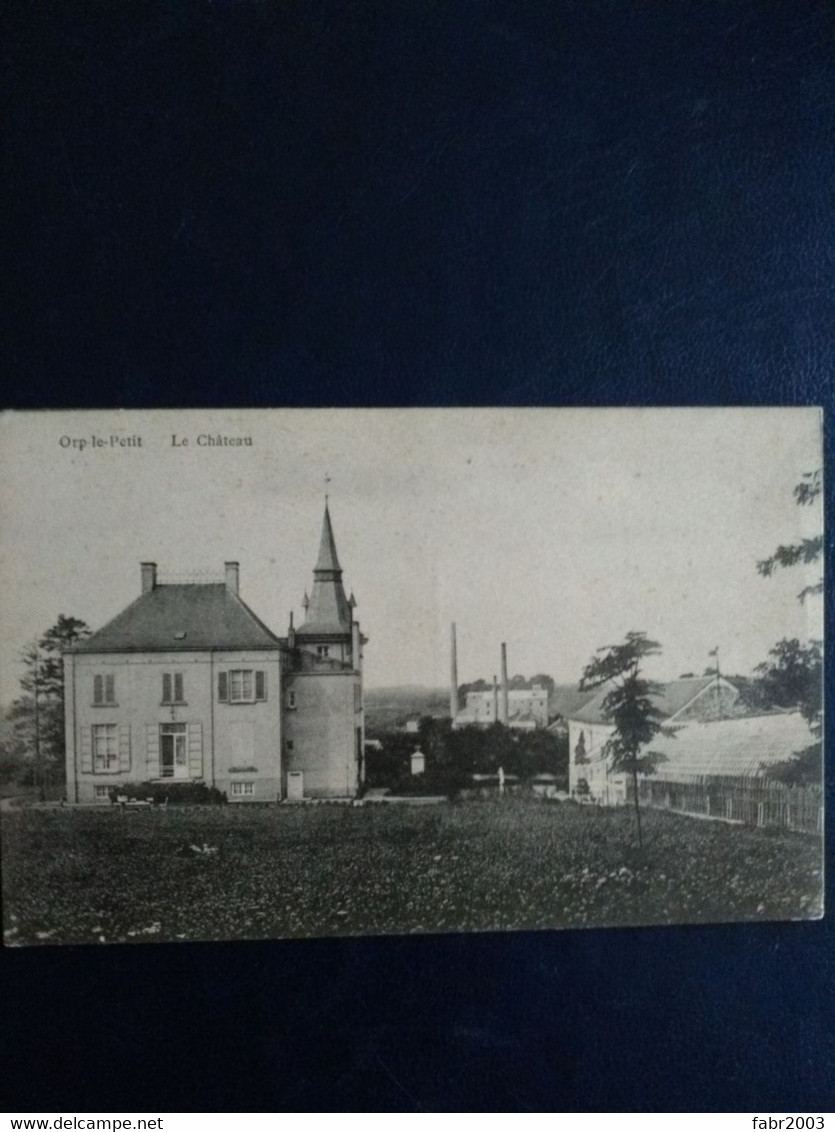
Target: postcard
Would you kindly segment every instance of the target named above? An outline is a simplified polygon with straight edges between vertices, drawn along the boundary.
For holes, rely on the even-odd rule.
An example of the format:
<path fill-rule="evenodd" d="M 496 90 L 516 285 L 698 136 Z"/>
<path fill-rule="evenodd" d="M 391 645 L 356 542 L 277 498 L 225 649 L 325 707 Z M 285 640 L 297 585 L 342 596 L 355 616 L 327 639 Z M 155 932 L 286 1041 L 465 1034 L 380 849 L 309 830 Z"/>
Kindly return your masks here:
<path fill-rule="evenodd" d="M 317 937 L 804 919 L 822 916 L 822 421 L 817 408 L 543 409 L 103 411 L 5 413 L 0 421 L 3 640 L 0 650 L 0 796 L 4 937 L 6 946 Z"/>

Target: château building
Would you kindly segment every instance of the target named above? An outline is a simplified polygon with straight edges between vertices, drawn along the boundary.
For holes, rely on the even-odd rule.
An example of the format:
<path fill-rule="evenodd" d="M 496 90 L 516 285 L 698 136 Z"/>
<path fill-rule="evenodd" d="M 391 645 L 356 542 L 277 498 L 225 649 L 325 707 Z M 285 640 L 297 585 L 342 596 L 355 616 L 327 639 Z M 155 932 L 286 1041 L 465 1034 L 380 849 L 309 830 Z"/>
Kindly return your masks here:
<path fill-rule="evenodd" d="M 327 501 L 310 597 L 305 593 L 303 623 L 280 638 L 264 624 L 241 598 L 239 563 L 227 561 L 222 582 L 165 583 L 153 562 L 141 563 L 141 591 L 136 600 L 97 632 L 65 651 L 64 664 L 68 801 L 84 803 L 105 802 L 120 784 L 199 782 L 218 788 L 233 802 L 354 797 L 362 786 L 364 745 L 362 651 L 365 641 L 356 618 L 353 594 L 346 599 Z"/>

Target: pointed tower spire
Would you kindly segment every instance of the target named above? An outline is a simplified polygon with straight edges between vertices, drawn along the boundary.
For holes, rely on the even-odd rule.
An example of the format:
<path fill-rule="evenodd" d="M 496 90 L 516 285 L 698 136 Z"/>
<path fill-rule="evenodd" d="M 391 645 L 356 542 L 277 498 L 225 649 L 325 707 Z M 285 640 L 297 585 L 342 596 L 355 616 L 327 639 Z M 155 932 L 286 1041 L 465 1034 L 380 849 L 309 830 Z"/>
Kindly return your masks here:
<path fill-rule="evenodd" d="M 318 558 L 314 572 L 314 576 L 324 572 L 341 574 L 341 568 L 338 559 L 329 511 L 326 497 L 322 531 Z"/>
<path fill-rule="evenodd" d="M 342 582 L 342 569 L 339 562 L 328 504 L 326 499 L 318 555 L 314 569 L 314 581 L 310 598 L 305 594 L 306 623 L 297 630 L 297 636 L 342 637 L 351 633 L 351 608 L 345 594 Z"/>

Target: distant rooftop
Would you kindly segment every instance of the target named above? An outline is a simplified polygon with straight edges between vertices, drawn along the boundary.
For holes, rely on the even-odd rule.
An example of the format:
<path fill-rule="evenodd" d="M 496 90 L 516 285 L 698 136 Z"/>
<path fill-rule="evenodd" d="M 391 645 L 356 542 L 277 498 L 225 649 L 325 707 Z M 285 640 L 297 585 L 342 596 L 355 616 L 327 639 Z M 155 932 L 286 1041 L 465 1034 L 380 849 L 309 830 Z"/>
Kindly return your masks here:
<path fill-rule="evenodd" d="M 702 691 L 718 679 L 714 673 L 707 676 L 677 679 L 662 685 L 659 693 L 651 698 L 665 719 L 674 717 Z M 609 722 L 603 711 L 603 702 L 611 689 L 607 684 L 582 706 L 568 713 L 572 720 L 591 724 Z"/>

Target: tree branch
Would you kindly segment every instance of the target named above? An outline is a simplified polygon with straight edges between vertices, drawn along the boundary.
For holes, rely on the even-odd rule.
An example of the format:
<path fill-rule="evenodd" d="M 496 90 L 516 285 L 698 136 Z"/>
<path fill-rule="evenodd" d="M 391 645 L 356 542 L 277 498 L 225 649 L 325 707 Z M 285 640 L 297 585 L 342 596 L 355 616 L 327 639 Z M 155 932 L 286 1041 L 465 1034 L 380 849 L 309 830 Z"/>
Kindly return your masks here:
<path fill-rule="evenodd" d="M 809 564 L 817 560 L 823 550 L 823 535 L 805 539 L 798 543 L 779 546 L 772 556 L 757 562 L 758 573 L 765 577 L 770 577 L 777 568 L 791 567 L 799 563 Z"/>

